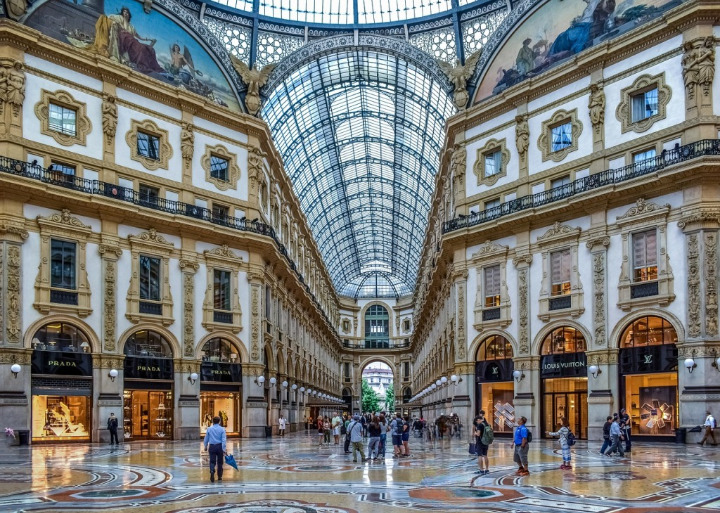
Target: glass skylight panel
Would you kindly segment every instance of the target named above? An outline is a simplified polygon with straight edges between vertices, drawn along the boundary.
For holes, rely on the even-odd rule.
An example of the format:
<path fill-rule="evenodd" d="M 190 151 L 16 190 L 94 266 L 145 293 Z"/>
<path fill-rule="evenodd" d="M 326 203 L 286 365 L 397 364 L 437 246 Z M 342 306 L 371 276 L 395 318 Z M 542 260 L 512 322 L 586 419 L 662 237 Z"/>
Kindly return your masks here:
<path fill-rule="evenodd" d="M 352 1 L 328 0 L 261 0 L 259 7 L 260 14 L 267 16 L 296 21 L 311 23 L 340 24 L 353 24 Z"/>
<path fill-rule="evenodd" d="M 217 3 L 238 9 L 246 11 L 253 11 L 253 0 L 215 0 Z"/>

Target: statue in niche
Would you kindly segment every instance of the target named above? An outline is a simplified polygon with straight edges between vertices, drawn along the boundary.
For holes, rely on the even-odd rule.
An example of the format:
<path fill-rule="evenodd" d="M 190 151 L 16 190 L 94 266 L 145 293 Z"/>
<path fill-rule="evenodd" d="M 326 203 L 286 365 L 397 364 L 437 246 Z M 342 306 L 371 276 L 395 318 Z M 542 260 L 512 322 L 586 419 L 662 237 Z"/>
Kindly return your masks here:
<path fill-rule="evenodd" d="M 276 66 L 275 64 L 267 64 L 259 71 L 255 65 L 251 70 L 244 62 L 230 54 L 230 56 L 233 66 L 247 87 L 245 99 L 245 104 L 249 113 L 254 116 L 260 111 L 262 104 L 260 96 L 260 90 L 267 82 L 270 74 Z"/>
<path fill-rule="evenodd" d="M 523 162 L 526 157 L 529 146 L 530 135 L 527 120 L 527 116 L 523 115 L 518 115 L 516 118 L 516 146 L 519 156 Z"/>
<path fill-rule="evenodd" d="M 263 174 L 263 159 L 266 155 L 257 147 L 251 146 L 248 152 L 248 174 L 251 181 L 251 190 L 255 190 L 258 183 L 264 183 Z"/>
<path fill-rule="evenodd" d="M 703 42 L 702 46 L 698 48 L 696 60 L 698 69 L 697 80 L 702 89 L 704 96 L 709 96 L 714 78 L 715 70 L 715 38 L 709 35 Z"/>
<path fill-rule="evenodd" d="M 188 123 L 183 123 L 181 133 L 181 155 L 186 169 L 189 169 L 192 161 L 194 150 L 194 140 L 193 125 Z"/>
<path fill-rule="evenodd" d="M 106 140 L 107 145 L 111 145 L 114 139 L 116 132 L 118 116 L 118 111 L 116 103 L 116 99 L 114 96 L 107 94 L 103 94 L 102 113 L 102 127 Z"/>
<path fill-rule="evenodd" d="M 23 63 L 19 61 L 15 61 L 12 66 L 8 71 L 7 86 L 7 102 L 13 106 L 13 113 L 15 117 L 19 116 L 25 97 L 25 76 Z"/>
<path fill-rule="evenodd" d="M 592 124 L 595 129 L 596 133 L 600 133 L 601 129 L 604 124 L 605 110 L 606 102 L 604 93 L 602 87 L 597 84 L 591 84 L 590 89 L 591 93 L 588 107 L 591 121 Z"/>
<path fill-rule="evenodd" d="M 459 110 L 464 110 L 467 106 L 469 99 L 469 95 L 467 91 L 467 82 L 472 76 L 482 53 L 482 49 L 475 52 L 466 60 L 463 66 L 457 58 L 454 66 L 447 62 L 440 60 L 435 60 L 442 70 L 454 86 L 454 94 L 453 99 L 456 106 Z"/>

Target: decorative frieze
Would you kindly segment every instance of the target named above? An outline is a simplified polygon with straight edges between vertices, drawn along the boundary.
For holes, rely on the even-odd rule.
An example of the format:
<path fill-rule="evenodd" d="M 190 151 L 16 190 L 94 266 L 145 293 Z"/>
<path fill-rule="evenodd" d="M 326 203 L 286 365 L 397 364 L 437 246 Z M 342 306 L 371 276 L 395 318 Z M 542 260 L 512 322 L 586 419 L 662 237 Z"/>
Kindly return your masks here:
<path fill-rule="evenodd" d="M 22 335 L 21 310 L 22 301 L 21 294 L 21 247 L 16 244 L 7 244 L 7 251 L 6 274 L 6 290 L 4 294 L 7 302 L 6 307 L 6 318 L 5 339 L 8 344 L 20 344 Z"/>
<path fill-rule="evenodd" d="M 688 275 L 687 317 L 688 321 L 688 337 L 699 337 L 701 333 L 700 324 L 700 299 L 699 246 L 697 233 L 692 233 L 687 236 L 687 253 Z"/>
<path fill-rule="evenodd" d="M 260 292 L 261 286 L 258 284 L 251 284 L 251 360 L 258 361 L 260 357 L 260 346 L 259 342 L 260 336 Z"/>
<path fill-rule="evenodd" d="M 606 295 L 605 291 L 606 261 L 606 251 L 598 251 L 593 253 L 593 283 L 594 287 L 593 316 L 594 341 L 597 346 L 604 346 L 606 343 Z"/>
<path fill-rule="evenodd" d="M 466 333 L 465 326 L 465 309 L 466 311 L 465 295 L 466 281 L 463 280 L 456 282 L 456 285 L 458 297 L 457 334 L 456 343 L 457 356 L 461 362 L 465 359 Z"/>
<path fill-rule="evenodd" d="M 709 337 L 717 336 L 718 332 L 718 309 L 717 286 L 717 242 L 718 244 L 717 232 L 706 232 L 704 235 L 704 272 L 705 294 L 705 334 Z"/>
<path fill-rule="evenodd" d="M 179 266 L 183 275 L 183 355 L 186 357 L 194 357 L 194 345 L 195 341 L 194 330 L 194 276 L 199 268 L 199 264 L 193 260 L 181 259 L 179 262 Z"/>
<path fill-rule="evenodd" d="M 115 351 L 116 331 L 116 296 L 117 266 L 116 261 L 112 260 L 104 260 L 104 302 L 103 309 L 104 313 L 102 321 L 103 325 L 103 347 L 105 351 L 110 352 Z"/>

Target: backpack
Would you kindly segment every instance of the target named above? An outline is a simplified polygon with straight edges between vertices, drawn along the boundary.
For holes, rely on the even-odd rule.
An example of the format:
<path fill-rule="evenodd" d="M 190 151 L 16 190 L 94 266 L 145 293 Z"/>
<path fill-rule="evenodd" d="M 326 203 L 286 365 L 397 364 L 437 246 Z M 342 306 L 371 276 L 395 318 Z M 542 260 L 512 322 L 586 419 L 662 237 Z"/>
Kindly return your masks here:
<path fill-rule="evenodd" d="M 572 431 L 569 431 L 567 437 L 567 442 L 568 446 L 574 446 L 576 442 L 576 438 Z"/>
<path fill-rule="evenodd" d="M 494 441 L 494 432 L 492 428 L 489 423 L 485 423 L 484 426 L 483 433 L 481 437 L 480 441 L 483 445 L 488 446 Z"/>
<path fill-rule="evenodd" d="M 528 429 L 526 427 L 527 433 L 527 443 L 533 442 L 532 441 L 532 432 Z"/>

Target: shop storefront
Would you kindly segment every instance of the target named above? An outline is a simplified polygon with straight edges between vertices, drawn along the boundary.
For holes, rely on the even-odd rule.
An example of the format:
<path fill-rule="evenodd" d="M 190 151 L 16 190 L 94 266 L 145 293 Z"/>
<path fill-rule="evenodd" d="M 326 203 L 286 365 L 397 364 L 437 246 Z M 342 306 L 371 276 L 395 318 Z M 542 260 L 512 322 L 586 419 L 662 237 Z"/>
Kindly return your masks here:
<path fill-rule="evenodd" d="M 134 333 L 125 344 L 123 422 L 124 437 L 126 441 L 141 439 L 171 439 L 173 432 L 173 356 L 170 344 L 161 334 L 147 329 Z"/>
<path fill-rule="evenodd" d="M 588 387 L 586 353 L 586 342 L 581 332 L 571 327 L 561 327 L 552 331 L 543 342 L 541 350 L 540 372 L 542 396 L 542 436 L 547 431 L 557 431 L 558 425 L 562 418 L 566 418 L 570 428 L 578 438 L 587 439 L 588 410 L 587 393 Z"/>
<path fill-rule="evenodd" d="M 58 322 L 48 324 L 39 329 L 33 336 L 32 371 L 31 389 L 32 397 L 32 425 L 31 434 L 33 442 L 50 442 L 89 441 L 92 417 L 92 358 L 88 338 L 79 328 L 67 323 Z"/>
<path fill-rule="evenodd" d="M 509 341 L 500 336 L 491 336 L 484 340 L 479 347 L 476 359 L 475 375 L 476 387 L 476 414 L 481 410 L 485 411 L 487 420 L 493 424 L 493 429 L 496 434 L 511 434 L 515 425 L 514 391 L 513 372 L 514 368 L 512 347 Z"/>
<path fill-rule="evenodd" d="M 678 369 L 677 333 L 670 323 L 661 317 L 647 316 L 633 321 L 624 331 L 619 342 L 618 371 L 621 401 L 631 418 L 633 436 L 656 437 L 674 437 L 674 431 L 678 424 Z"/>
<path fill-rule="evenodd" d="M 222 338 L 214 338 L 207 341 L 202 348 L 201 357 L 202 358 L 200 384 L 200 434 L 204 436 L 207 429 L 212 423 L 213 416 L 218 416 L 221 420 L 220 424 L 225 428 L 229 436 L 239 436 L 241 431 L 242 368 L 239 359 L 239 352 L 236 346 L 229 340 Z"/>

